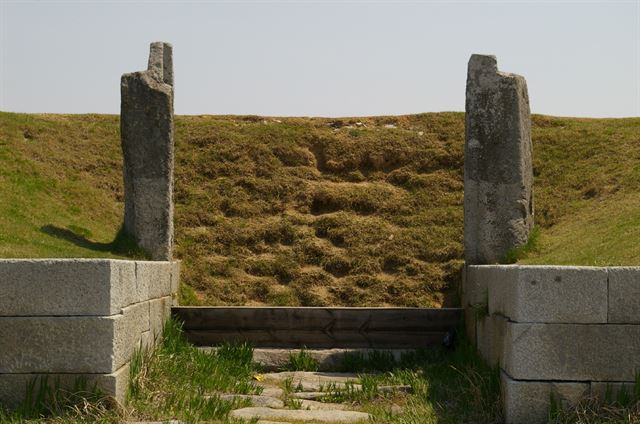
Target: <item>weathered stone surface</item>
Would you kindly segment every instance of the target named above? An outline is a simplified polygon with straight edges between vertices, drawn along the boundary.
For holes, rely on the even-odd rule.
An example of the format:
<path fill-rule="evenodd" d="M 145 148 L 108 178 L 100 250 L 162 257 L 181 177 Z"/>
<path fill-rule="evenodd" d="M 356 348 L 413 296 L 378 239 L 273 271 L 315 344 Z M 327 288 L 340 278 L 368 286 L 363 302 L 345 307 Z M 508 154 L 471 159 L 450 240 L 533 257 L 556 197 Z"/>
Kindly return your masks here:
<path fill-rule="evenodd" d="M 70 389 L 74 388 L 75 384 L 80 381 L 85 381 L 88 389 L 98 388 L 104 394 L 112 397 L 121 404 L 124 404 L 125 400 L 129 376 L 129 365 L 127 364 L 116 371 L 108 374 L 66 374 L 44 373 L 0 374 L 0 404 L 10 409 L 15 408 L 25 397 L 27 385 L 35 379 L 38 384 L 41 382 L 41 378 L 45 378 L 50 387 L 59 387 L 63 389 Z"/>
<path fill-rule="evenodd" d="M 362 390 L 362 386 L 359 384 L 348 382 L 317 381 L 309 380 L 298 380 L 293 383 L 293 387 L 298 390 L 309 392 L 326 391 L 330 389 L 339 389 L 346 389 L 347 387 L 351 390 L 358 391 Z"/>
<path fill-rule="evenodd" d="M 478 319 L 477 324 L 477 349 L 481 357 L 491 366 L 496 366 L 500 364 L 504 347 L 504 337 L 506 326 L 508 319 L 499 315 L 490 315 Z"/>
<path fill-rule="evenodd" d="M 366 422 L 370 419 L 370 415 L 366 413 L 354 411 L 330 411 L 318 410 L 314 411 L 304 410 L 294 410 L 276 409 L 256 407 L 251 407 L 235 410 L 230 413 L 230 417 L 244 419 L 252 419 L 283 420 L 340 423 Z"/>
<path fill-rule="evenodd" d="M 609 403 L 616 400 L 621 397 L 633 396 L 635 388 L 635 382 L 629 382 L 625 383 L 617 382 L 590 382 L 590 396 L 595 398 L 602 402 Z"/>
<path fill-rule="evenodd" d="M 516 322 L 568 323 L 607 323 L 607 268 L 551 266 L 497 266 L 491 268 L 487 276 L 489 297 L 488 310 L 490 314 L 501 314 Z"/>
<path fill-rule="evenodd" d="M 284 392 L 281 388 L 264 382 L 256 382 L 256 385 L 262 387 L 263 389 L 262 393 L 260 394 L 263 396 L 274 397 L 278 398 L 282 396 L 283 396 Z"/>
<path fill-rule="evenodd" d="M 292 386 L 296 389 L 307 392 L 317 392 L 326 390 L 330 387 L 340 389 L 346 388 L 348 386 L 354 390 L 361 390 L 361 385 L 357 384 L 358 378 L 357 374 L 347 373 L 323 372 L 306 372 L 297 371 L 293 372 L 283 372 L 262 374 L 266 382 L 283 382 L 290 379 Z"/>
<path fill-rule="evenodd" d="M 29 373 L 74 372 L 84 373 L 101 372 L 106 373 L 114 371 L 113 360 L 114 317 L 11 317 L 9 318 L 0 318 L 0 338 L 3 342 L 3 347 L 0 351 L 0 373 Z"/>
<path fill-rule="evenodd" d="M 525 324 L 508 322 L 505 330 L 503 368 L 508 375 L 515 379 L 522 380 L 615 381 L 634 381 L 636 372 L 640 367 L 640 325 L 594 324 Z"/>
<path fill-rule="evenodd" d="M 501 376 L 501 385 L 503 397 L 503 407 L 505 424 L 539 424 L 547 423 L 551 396 L 565 408 L 575 404 L 584 396 L 589 395 L 589 384 L 577 382 L 560 383 L 556 382 L 522 381 L 514 380 L 502 371 Z"/>
<path fill-rule="evenodd" d="M 135 285 L 134 261 L 127 261 L 80 259 L 0 259 L 0 316 L 70 315 L 110 315 L 120 312 L 121 307 L 130 304 L 132 295 L 121 288 L 128 282 L 128 270 L 133 277 L 132 281 Z"/>
<path fill-rule="evenodd" d="M 173 240 L 173 174 L 174 162 L 173 83 L 172 47 L 169 43 L 156 42 L 151 44 L 148 68 L 146 71 L 124 74 L 121 79 L 121 141 L 124 157 L 125 214 L 124 221 L 125 230 L 134 237 L 140 247 L 149 253 L 154 260 L 170 260 L 172 256 Z"/>
<path fill-rule="evenodd" d="M 123 309 L 123 314 L 103 317 L 0 317 L 0 338 L 3 342 L 3 347 L 0 351 L 0 373 L 112 373 L 127 363 L 134 349 L 139 346 L 142 333 L 149 330 L 149 304 L 141 303 Z"/>
<path fill-rule="evenodd" d="M 176 260 L 172 262 L 171 275 L 171 288 L 170 292 L 174 298 L 172 303 L 173 307 L 178 305 L 177 300 L 177 294 L 179 289 L 180 281 L 181 261 Z"/>
<path fill-rule="evenodd" d="M 223 394 L 219 396 L 221 400 L 233 401 L 235 400 L 240 401 L 245 400 L 250 402 L 253 406 L 257 407 L 280 408 L 284 408 L 284 402 L 281 400 L 274 397 L 261 395 L 252 395 L 230 394 Z"/>
<path fill-rule="evenodd" d="M 124 307 L 153 298 L 171 296 L 175 291 L 175 281 L 179 278 L 179 266 L 171 262 L 158 262 L 105 259 L 0 259 L 0 316 L 106 316 L 119 314 Z"/>
<path fill-rule="evenodd" d="M 608 319 L 610 323 L 627 323 L 640 324 L 640 267 L 615 267 L 608 268 L 609 280 Z"/>
<path fill-rule="evenodd" d="M 327 396 L 327 392 L 295 392 L 290 394 L 292 398 L 310 400 L 314 400 L 321 399 Z"/>
<path fill-rule="evenodd" d="M 532 184 L 533 180 L 529 101 L 526 82 L 523 77 L 498 71 L 495 56 L 473 55 L 469 59 L 466 92 L 464 207 L 464 231 L 465 259 L 467 264 L 482 264 L 497 263 L 511 248 L 525 244 L 533 224 L 533 214 L 534 210 Z"/>
<path fill-rule="evenodd" d="M 161 297 L 163 298 L 153 299 L 149 301 L 149 320 L 151 333 L 154 337 L 154 339 L 159 339 L 162 335 L 164 328 L 164 326 L 171 313 L 171 309 L 172 297 Z"/>
<path fill-rule="evenodd" d="M 461 291 L 461 302 L 463 307 L 469 306 L 485 302 L 487 302 L 488 290 L 487 278 L 483 275 L 485 271 L 486 267 L 482 266 L 474 266 L 466 264 L 462 274 Z"/>
<path fill-rule="evenodd" d="M 304 349 L 304 352 L 318 363 L 318 369 L 321 371 L 329 371 L 337 369 L 341 366 L 347 352 L 351 354 L 356 353 L 365 355 L 373 351 L 373 349 L 346 349 L 334 348 L 332 349 Z M 257 348 L 253 350 L 253 361 L 260 364 L 263 369 L 270 370 L 282 369 L 289 361 L 291 355 L 296 355 L 300 353 L 301 349 L 258 348 Z M 403 354 L 410 351 L 406 349 L 391 349 L 384 351 L 391 354 L 396 360 L 400 360 Z"/>
<path fill-rule="evenodd" d="M 279 381 L 280 382 L 291 378 L 293 384 L 297 384 L 299 382 L 310 382 L 327 383 L 332 382 L 337 383 L 358 382 L 358 375 L 353 373 L 321 372 L 292 371 L 290 372 L 268 373 L 263 375 L 265 380 Z"/>
<path fill-rule="evenodd" d="M 143 350 L 148 350 L 152 349 L 155 345 L 157 340 L 153 335 L 151 331 L 145 331 L 141 333 L 140 344 L 140 349 Z"/>
<path fill-rule="evenodd" d="M 136 349 L 140 347 L 142 340 L 142 334 L 150 330 L 149 303 L 143 302 L 125 308 L 122 315 L 115 316 L 114 321 L 114 330 L 112 342 L 113 344 L 113 368 L 118 368 L 128 362 Z"/>
<path fill-rule="evenodd" d="M 465 309 L 465 329 L 470 343 L 478 348 L 482 345 L 484 349 L 492 344 L 489 340 L 479 340 L 478 327 L 478 321 L 484 318 L 488 314 L 489 294 L 489 283 L 497 279 L 509 281 L 516 278 L 517 271 L 514 266 L 508 265 L 466 265 L 463 273 L 462 296 L 462 304 Z"/>
<path fill-rule="evenodd" d="M 127 421 L 126 424 L 182 424 L 182 421 L 176 420 L 170 420 L 166 421 Z"/>
<path fill-rule="evenodd" d="M 173 262 L 136 261 L 136 272 L 139 290 L 143 295 L 144 300 L 159 298 L 172 295 L 172 282 Z"/>
<path fill-rule="evenodd" d="M 401 406 L 394 403 L 394 404 L 391 405 L 390 412 L 392 416 L 398 416 L 404 413 L 404 408 Z"/>
<path fill-rule="evenodd" d="M 346 410 L 348 409 L 347 405 L 343 404 L 335 403 L 328 403 L 305 399 L 300 399 L 300 409 L 307 410 L 335 410 L 333 411 L 340 410 Z"/>
<path fill-rule="evenodd" d="M 90 377 L 95 379 L 98 387 L 102 392 L 112 397 L 121 405 L 125 405 L 129 379 L 129 362 L 128 362 L 114 372 L 108 374 L 100 375 L 93 374 Z"/>
<path fill-rule="evenodd" d="M 137 273 L 136 271 L 137 265 L 136 261 L 132 261 L 110 260 L 111 268 L 111 290 L 110 294 L 112 307 L 111 308 L 111 315 L 121 313 L 123 308 L 133 304 L 145 301 L 148 299 L 147 293 L 140 290 L 140 285 L 137 279 Z"/>

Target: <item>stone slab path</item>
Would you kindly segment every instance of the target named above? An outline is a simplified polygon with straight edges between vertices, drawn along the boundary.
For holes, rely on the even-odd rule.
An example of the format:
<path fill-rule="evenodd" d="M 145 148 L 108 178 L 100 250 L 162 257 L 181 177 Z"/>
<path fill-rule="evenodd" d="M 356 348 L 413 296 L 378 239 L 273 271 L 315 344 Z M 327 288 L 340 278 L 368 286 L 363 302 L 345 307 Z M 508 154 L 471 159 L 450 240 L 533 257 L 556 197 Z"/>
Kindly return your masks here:
<path fill-rule="evenodd" d="M 347 388 L 346 393 L 354 394 L 363 389 L 358 375 L 350 373 L 316 372 L 278 372 L 255 375 L 256 384 L 263 389 L 261 395 L 250 395 L 223 393 L 211 394 L 227 401 L 236 401 L 241 405 L 248 405 L 231 411 L 229 417 L 247 421 L 258 419 L 257 424 L 324 423 L 355 423 L 362 424 L 371 422 L 373 416 L 360 410 L 350 402 L 338 403 L 334 400 L 344 398 L 340 391 Z M 411 386 L 377 386 L 378 392 L 411 392 Z M 397 413 L 401 412 L 399 407 L 394 405 Z"/>
<path fill-rule="evenodd" d="M 281 420 L 311 422 L 330 423 L 352 423 L 365 422 L 369 420 L 369 414 L 361 412 L 336 410 L 310 410 L 288 409 L 276 409 L 261 407 L 248 407 L 232 411 L 230 415 L 232 417 L 250 420 L 256 418 L 274 420 Z"/>
<path fill-rule="evenodd" d="M 257 418 L 259 423 L 288 422 L 331 423 L 368 423 L 372 417 L 367 412 L 358 411 L 353 405 L 321 401 L 328 396 L 327 390 L 334 390 L 348 387 L 354 391 L 361 390 L 358 375 L 347 373 L 309 372 L 279 372 L 263 374 L 256 376 L 259 386 L 263 387 L 263 393 L 259 396 L 237 395 L 224 395 L 220 397 L 231 399 L 235 398 L 249 401 L 252 406 L 236 409 L 230 413 L 230 417 L 249 420 Z"/>

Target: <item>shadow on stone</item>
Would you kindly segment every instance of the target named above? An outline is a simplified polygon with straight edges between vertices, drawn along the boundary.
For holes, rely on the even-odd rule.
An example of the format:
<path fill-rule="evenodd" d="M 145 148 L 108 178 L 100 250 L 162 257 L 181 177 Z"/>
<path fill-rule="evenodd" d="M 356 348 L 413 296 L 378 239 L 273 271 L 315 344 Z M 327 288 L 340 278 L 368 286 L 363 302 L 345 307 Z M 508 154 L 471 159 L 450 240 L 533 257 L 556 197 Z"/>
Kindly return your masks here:
<path fill-rule="evenodd" d="M 106 243 L 96 242 L 89 239 L 84 235 L 70 229 L 56 226 L 56 225 L 49 224 L 39 228 L 42 233 L 67 241 L 83 248 L 99 252 L 107 252 L 112 254 L 125 256 L 137 259 L 148 259 L 149 255 L 142 249 L 138 246 L 133 238 L 124 231 L 124 225 L 120 227 L 113 241 Z"/>

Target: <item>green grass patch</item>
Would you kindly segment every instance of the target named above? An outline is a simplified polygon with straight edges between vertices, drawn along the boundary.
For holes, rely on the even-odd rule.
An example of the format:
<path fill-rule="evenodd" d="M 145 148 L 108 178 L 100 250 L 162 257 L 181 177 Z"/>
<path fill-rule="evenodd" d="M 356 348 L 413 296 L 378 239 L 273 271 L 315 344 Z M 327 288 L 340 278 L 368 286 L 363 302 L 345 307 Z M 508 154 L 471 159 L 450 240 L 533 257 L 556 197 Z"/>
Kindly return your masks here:
<path fill-rule="evenodd" d="M 227 344 L 220 346 L 217 350 L 203 351 L 186 342 L 182 334 L 181 325 L 171 319 L 166 326 L 163 340 L 155 351 L 139 351 L 132 361 L 128 401 L 128 405 L 138 420 L 163 420 L 171 418 L 191 423 L 206 421 L 224 420 L 233 408 L 242 406 L 242 402 L 221 400 L 218 395 L 223 393 L 258 394 L 263 390 L 254 384 L 252 378 L 256 371 L 252 363 L 252 348 L 245 344 Z"/>
<path fill-rule="evenodd" d="M 194 305 L 393 306 L 437 307 L 455 305 L 463 254 L 463 173 L 464 113 L 431 113 L 415 115 L 361 118 L 267 118 L 240 116 L 176 116 L 175 220 L 177 257 L 183 260 L 181 302 Z M 118 116 L 99 115 L 35 115 L 0 112 L 0 257 L 140 257 L 140 253 L 118 240 L 123 208 L 122 171 Z M 640 193 L 640 118 L 616 119 L 580 119 L 533 115 L 532 120 L 535 214 L 536 228 L 535 243 L 509 253 L 506 262 L 587 265 L 627 265 L 639 263 Z"/>
<path fill-rule="evenodd" d="M 317 361 L 303 348 L 297 352 L 293 352 L 289 354 L 288 362 L 284 365 L 283 369 L 287 371 L 318 371 L 319 365 Z"/>
<path fill-rule="evenodd" d="M 374 422 L 395 423 L 459 423 L 463 422 L 484 423 L 499 423 L 502 419 L 500 403 L 499 375 L 497 370 L 489 368 L 477 355 L 474 349 L 463 337 L 453 350 L 437 348 L 406 352 L 396 359 L 390 352 L 374 351 L 364 354 L 359 353 L 347 355 L 341 369 L 346 372 L 356 372 L 361 375 L 358 383 L 362 385 L 362 390 L 357 390 L 351 385 L 344 387 L 327 387 L 329 392 L 326 401 L 348 402 L 376 416 Z M 388 386 L 409 386 L 411 390 L 389 390 Z"/>
<path fill-rule="evenodd" d="M 525 245 L 513 248 L 508 251 L 501 260 L 500 263 L 505 264 L 511 264 L 515 263 L 531 254 L 535 253 L 539 251 L 539 245 L 540 231 L 539 227 L 534 227 L 531 231 L 528 238 L 527 242 Z"/>

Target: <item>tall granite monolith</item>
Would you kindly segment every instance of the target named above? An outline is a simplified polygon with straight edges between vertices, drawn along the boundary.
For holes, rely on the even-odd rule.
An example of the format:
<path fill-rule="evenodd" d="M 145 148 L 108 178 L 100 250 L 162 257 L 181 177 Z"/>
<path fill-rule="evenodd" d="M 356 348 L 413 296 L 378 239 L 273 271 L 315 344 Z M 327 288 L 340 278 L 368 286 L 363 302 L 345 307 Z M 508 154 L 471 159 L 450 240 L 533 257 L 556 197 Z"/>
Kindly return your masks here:
<path fill-rule="evenodd" d="M 139 246 L 147 252 L 153 260 L 171 260 L 173 241 L 173 203 L 174 131 L 173 106 L 174 87 L 171 43 L 155 42 L 151 44 L 147 70 L 123 75 L 121 79 L 121 141 L 124 158 L 124 188 L 125 208 L 124 225 L 125 231 L 134 237 Z"/>
<path fill-rule="evenodd" d="M 526 80 L 521 76 L 498 71 L 496 57 L 483 55 L 472 55 L 469 61 L 466 89 L 465 153 L 464 170 L 464 234 L 465 260 L 467 264 L 487 264 L 499 262 L 510 249 L 526 244 L 533 225 L 534 214 L 531 129 L 529 101 Z"/>

